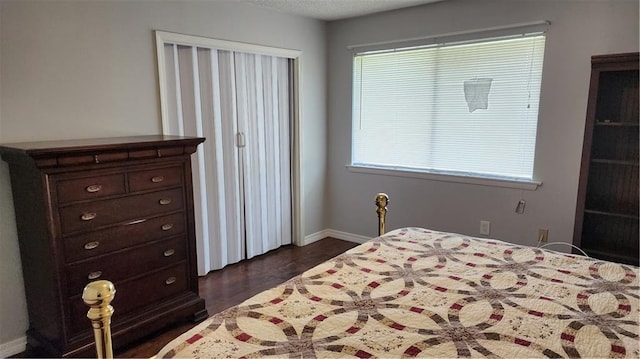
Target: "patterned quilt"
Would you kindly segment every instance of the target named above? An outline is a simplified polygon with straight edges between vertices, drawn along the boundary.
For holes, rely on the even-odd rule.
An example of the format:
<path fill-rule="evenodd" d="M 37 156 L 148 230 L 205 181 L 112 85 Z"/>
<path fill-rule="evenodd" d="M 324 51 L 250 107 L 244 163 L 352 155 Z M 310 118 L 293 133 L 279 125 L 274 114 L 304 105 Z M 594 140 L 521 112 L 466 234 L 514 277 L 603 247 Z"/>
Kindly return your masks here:
<path fill-rule="evenodd" d="M 639 268 L 540 249 L 416 228 L 408 228 L 394 231 L 359 246 L 239 305 L 218 313 L 170 343 L 159 353 L 157 357 L 243 357 L 247 358 L 269 356 L 307 358 L 353 357 L 366 358 L 416 357 L 441 358 L 459 357 L 526 358 L 540 357 L 603 358 L 639 358 Z"/>

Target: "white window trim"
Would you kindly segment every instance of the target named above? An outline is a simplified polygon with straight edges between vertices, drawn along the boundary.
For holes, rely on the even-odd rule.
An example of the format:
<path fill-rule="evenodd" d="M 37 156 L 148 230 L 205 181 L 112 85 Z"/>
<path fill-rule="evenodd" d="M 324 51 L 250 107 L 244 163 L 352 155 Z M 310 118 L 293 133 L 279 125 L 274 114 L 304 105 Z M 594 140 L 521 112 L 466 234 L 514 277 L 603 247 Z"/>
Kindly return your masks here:
<path fill-rule="evenodd" d="M 542 186 L 542 181 L 517 180 L 466 175 L 445 174 L 437 173 L 421 170 L 397 169 L 375 167 L 371 166 L 347 164 L 346 166 L 348 170 L 355 173 L 359 173 L 421 179 L 447 182 L 468 184 L 493 187 L 508 188 L 535 191 L 538 187 Z"/>
<path fill-rule="evenodd" d="M 496 37 L 511 36 L 516 32 L 547 32 L 551 23 L 549 20 L 538 20 L 540 21 L 526 22 L 502 26 L 497 26 L 471 30 L 446 33 L 442 34 L 416 37 L 386 41 L 349 45 L 345 47 L 354 53 L 358 53 L 390 49 L 393 48 L 403 48 L 417 46 L 422 46 L 432 44 L 441 44 L 445 43 Z"/>
<path fill-rule="evenodd" d="M 293 62 L 293 103 L 291 135 L 292 139 L 292 222 L 293 242 L 297 245 L 303 245 L 305 232 L 304 219 L 304 197 L 302 193 L 303 174 L 302 169 L 303 146 L 300 140 L 303 129 L 302 113 L 300 105 L 302 101 L 302 51 L 217 39 L 168 32 L 156 30 L 155 35 L 158 64 L 158 72 L 162 125 L 163 134 L 170 134 L 169 117 L 165 99 L 167 95 L 167 83 L 163 69 L 166 67 L 164 48 L 165 43 L 199 47 L 207 47 L 216 49 L 290 58 Z"/>
<path fill-rule="evenodd" d="M 408 47 L 459 41 L 496 36 L 513 35 L 514 31 L 526 31 L 547 33 L 551 23 L 548 19 L 538 21 L 526 22 L 502 26 L 497 26 L 480 29 L 447 33 L 443 34 L 361 44 L 348 45 L 347 49 L 353 52 L 354 56 L 358 53 L 396 48 L 404 48 Z M 534 191 L 542 185 L 542 181 L 534 180 L 517 180 L 502 178 L 493 178 L 480 175 L 460 175 L 444 173 L 437 173 L 422 169 L 418 170 L 413 170 L 401 168 L 386 168 L 352 163 L 345 165 L 350 172 L 400 177 L 424 179 L 438 181 L 495 187 L 527 190 Z M 533 175 L 535 176 L 535 166 Z"/>

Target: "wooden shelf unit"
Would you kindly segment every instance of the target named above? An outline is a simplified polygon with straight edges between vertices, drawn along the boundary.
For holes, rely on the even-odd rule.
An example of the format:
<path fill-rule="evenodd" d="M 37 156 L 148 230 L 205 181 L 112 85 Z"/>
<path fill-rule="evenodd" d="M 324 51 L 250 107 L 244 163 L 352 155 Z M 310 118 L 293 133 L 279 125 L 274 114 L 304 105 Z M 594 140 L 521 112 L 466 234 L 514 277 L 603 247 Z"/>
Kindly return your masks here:
<path fill-rule="evenodd" d="M 638 265 L 639 257 L 639 190 L 639 103 L 638 80 L 639 76 L 638 53 L 593 56 L 590 86 L 585 129 L 573 242 L 592 257 L 629 264 Z"/>

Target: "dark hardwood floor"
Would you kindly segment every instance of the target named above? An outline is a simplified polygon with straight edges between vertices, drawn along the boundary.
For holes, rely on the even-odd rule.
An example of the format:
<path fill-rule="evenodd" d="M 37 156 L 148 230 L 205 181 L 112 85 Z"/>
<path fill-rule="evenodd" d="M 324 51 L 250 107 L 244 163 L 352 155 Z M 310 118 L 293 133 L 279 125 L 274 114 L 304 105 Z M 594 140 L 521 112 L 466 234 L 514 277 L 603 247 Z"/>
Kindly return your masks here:
<path fill-rule="evenodd" d="M 220 270 L 214 271 L 199 279 L 199 294 L 204 299 L 209 315 L 214 314 L 239 303 L 260 292 L 275 286 L 357 245 L 356 243 L 349 242 L 331 238 L 326 238 L 303 247 L 298 247 L 291 245 L 285 246 L 249 260 L 230 265 Z M 154 355 L 165 345 L 174 338 L 192 328 L 196 324 L 190 323 L 183 323 L 164 330 L 133 345 L 120 349 L 115 352 L 116 357 L 133 358 L 148 358 Z M 18 354 L 16 357 L 30 357 L 29 352 Z"/>

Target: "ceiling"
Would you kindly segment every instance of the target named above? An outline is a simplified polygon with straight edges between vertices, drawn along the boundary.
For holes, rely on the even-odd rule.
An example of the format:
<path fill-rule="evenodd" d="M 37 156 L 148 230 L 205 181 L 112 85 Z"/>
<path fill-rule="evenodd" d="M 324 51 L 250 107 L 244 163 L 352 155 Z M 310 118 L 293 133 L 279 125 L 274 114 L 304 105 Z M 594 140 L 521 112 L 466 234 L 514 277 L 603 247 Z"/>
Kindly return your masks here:
<path fill-rule="evenodd" d="M 420 5 L 436 2 L 445 0 L 244 0 L 244 1 L 268 8 L 283 12 L 321 20 L 330 21 L 372 14 L 374 13 Z"/>

